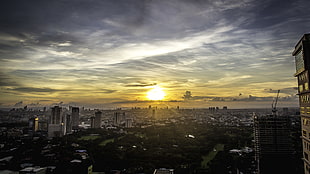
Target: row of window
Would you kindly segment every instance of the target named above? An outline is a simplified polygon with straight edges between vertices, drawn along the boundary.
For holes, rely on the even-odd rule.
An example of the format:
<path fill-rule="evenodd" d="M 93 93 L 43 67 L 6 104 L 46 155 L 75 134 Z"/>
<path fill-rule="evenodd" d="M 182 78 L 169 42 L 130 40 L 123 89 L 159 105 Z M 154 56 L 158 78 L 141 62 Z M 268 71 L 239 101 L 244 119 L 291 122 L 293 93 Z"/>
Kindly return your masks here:
<path fill-rule="evenodd" d="M 310 107 L 300 107 L 300 113 L 305 114 L 310 114 Z M 304 103 L 304 105 L 305 105 L 305 104 Z"/>
<path fill-rule="evenodd" d="M 302 136 L 307 138 L 307 131 L 305 130 L 302 131 Z"/>
<path fill-rule="evenodd" d="M 306 151 L 310 151 L 310 144 L 308 142 L 304 141 L 303 140 L 304 144 L 304 148 L 308 150 Z"/>
<path fill-rule="evenodd" d="M 304 91 L 310 90 L 309 89 L 309 84 L 307 82 L 303 84 L 300 84 L 298 88 L 300 93 Z"/>
<path fill-rule="evenodd" d="M 308 81 L 308 76 L 307 72 L 305 72 L 299 75 L 298 76 L 298 81 L 300 82 L 304 81 Z"/>
<path fill-rule="evenodd" d="M 310 131 L 309 133 L 305 130 L 303 128 L 302 132 L 302 136 L 306 138 L 310 139 Z M 308 138 L 307 136 L 308 133 Z"/>
<path fill-rule="evenodd" d="M 300 102 L 303 103 L 310 103 L 310 98 L 309 94 L 305 94 L 307 95 L 301 95 L 300 98 Z"/>
<path fill-rule="evenodd" d="M 303 57 L 303 52 L 302 50 L 296 54 L 295 57 L 296 71 L 297 72 L 301 72 L 305 69 Z"/>
<path fill-rule="evenodd" d="M 302 122 L 303 126 L 310 126 L 310 119 L 308 118 L 302 118 Z M 308 106 L 307 108 L 309 108 Z"/>

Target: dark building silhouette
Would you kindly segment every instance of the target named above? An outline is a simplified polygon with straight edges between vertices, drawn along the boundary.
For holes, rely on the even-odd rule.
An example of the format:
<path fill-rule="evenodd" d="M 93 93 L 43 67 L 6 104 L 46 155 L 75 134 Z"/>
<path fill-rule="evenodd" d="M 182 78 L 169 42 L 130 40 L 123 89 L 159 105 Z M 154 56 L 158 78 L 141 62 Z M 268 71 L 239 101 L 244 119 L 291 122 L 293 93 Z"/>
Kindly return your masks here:
<path fill-rule="evenodd" d="M 125 114 L 125 112 L 121 113 L 122 112 L 116 112 L 114 113 L 113 122 L 115 123 L 112 123 L 116 126 L 119 126 L 123 123 L 125 122 L 125 117 L 126 119 Z"/>
<path fill-rule="evenodd" d="M 95 128 L 95 117 L 90 117 L 90 122 L 91 128 Z"/>
<path fill-rule="evenodd" d="M 79 108 L 77 107 L 72 107 L 72 112 L 71 116 L 72 124 L 72 129 L 78 129 L 79 123 Z"/>
<path fill-rule="evenodd" d="M 292 166 L 291 162 L 294 158 L 291 133 L 291 127 L 290 120 L 288 116 L 277 116 L 275 113 L 274 115 L 254 116 L 254 125 L 255 155 L 255 159 L 257 163 L 258 171 L 259 174 L 283 173 L 283 172 L 294 173 L 296 166 Z"/>
<path fill-rule="evenodd" d="M 33 132 L 35 132 L 39 130 L 39 118 L 37 117 L 32 117 L 34 118 L 30 118 L 28 124 L 29 122 L 29 129 Z"/>
<path fill-rule="evenodd" d="M 102 112 L 100 111 L 98 111 L 96 112 L 95 113 L 94 128 L 101 128 L 101 120 Z"/>
<path fill-rule="evenodd" d="M 61 122 L 61 116 L 62 108 L 58 106 L 55 106 L 52 108 L 50 120 L 50 124 L 60 124 Z"/>
<path fill-rule="evenodd" d="M 51 113 L 48 126 L 48 137 L 58 137 L 64 135 L 65 135 L 66 131 L 65 118 L 63 116 L 62 108 L 58 106 L 53 106 L 55 107 L 52 107 Z"/>
<path fill-rule="evenodd" d="M 72 132 L 72 121 L 73 123 L 72 119 L 72 115 L 68 114 L 67 113 L 64 119 L 65 132 L 68 133 Z"/>
<path fill-rule="evenodd" d="M 309 85 L 310 81 L 309 81 L 310 59 L 310 34 L 304 34 L 300 40 L 298 41 L 292 54 L 295 58 L 296 74 L 295 72 L 294 76 L 297 77 L 298 83 L 298 90 L 300 109 L 302 132 L 303 156 L 304 166 L 304 170 L 305 174 L 309 174 L 310 172 L 310 116 L 310 94 Z"/>

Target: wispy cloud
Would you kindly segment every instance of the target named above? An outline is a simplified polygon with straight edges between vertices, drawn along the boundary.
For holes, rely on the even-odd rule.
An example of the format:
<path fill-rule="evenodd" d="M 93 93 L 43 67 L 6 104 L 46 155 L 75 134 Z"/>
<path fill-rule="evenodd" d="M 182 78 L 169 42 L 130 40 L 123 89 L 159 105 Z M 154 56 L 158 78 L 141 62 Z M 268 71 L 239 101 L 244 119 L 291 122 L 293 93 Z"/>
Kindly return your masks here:
<path fill-rule="evenodd" d="M 300 10 L 300 4 L 310 5 L 308 1 L 304 0 L 279 2 L 278 0 L 266 1 L 243 0 L 223 1 L 199 0 L 195 1 L 179 0 L 157 1 L 102 1 L 96 0 L 91 3 L 81 0 L 72 2 L 60 0 L 33 5 L 34 1 L 22 2 L 8 2 L 0 8 L 0 20 L 3 25 L 0 26 L 0 87 L 0 92 L 12 101 L 24 97 L 37 97 L 37 100 L 43 100 L 39 94 L 49 93 L 48 99 L 53 101 L 57 98 L 69 98 L 76 101 L 78 93 L 85 102 L 91 98 L 97 102 L 118 102 L 135 100 L 144 101 L 145 87 L 157 84 L 163 86 L 168 94 L 167 100 L 182 100 L 181 91 L 191 90 L 196 95 L 192 98 L 196 100 L 217 101 L 231 101 L 240 93 L 255 96 L 255 100 L 269 99 L 273 92 L 263 89 L 281 89 L 283 97 L 292 97 L 296 81 L 293 76 L 294 72 L 294 60 L 291 56 L 291 52 L 298 38 L 310 28 L 310 16 L 306 11 Z M 44 19 L 41 15 L 44 10 Z M 6 102 L 3 98 L 0 103 Z"/>

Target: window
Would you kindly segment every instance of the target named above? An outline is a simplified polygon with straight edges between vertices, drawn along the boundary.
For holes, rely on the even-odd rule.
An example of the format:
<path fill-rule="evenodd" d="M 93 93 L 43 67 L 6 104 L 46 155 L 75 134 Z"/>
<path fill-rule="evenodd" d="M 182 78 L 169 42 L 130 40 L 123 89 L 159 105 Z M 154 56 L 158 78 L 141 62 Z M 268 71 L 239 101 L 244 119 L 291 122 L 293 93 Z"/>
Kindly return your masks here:
<path fill-rule="evenodd" d="M 302 92 L 303 90 L 303 85 L 299 85 L 299 92 Z"/>
<path fill-rule="evenodd" d="M 304 69 L 304 65 L 303 54 L 303 50 L 301 50 L 301 51 L 297 53 L 295 57 L 296 67 L 296 72 L 302 72 Z"/>
<path fill-rule="evenodd" d="M 303 131 L 303 136 L 306 137 L 307 137 L 307 131 L 303 130 L 302 133 Z"/>
<path fill-rule="evenodd" d="M 306 82 L 304 85 L 304 89 L 307 90 L 309 90 L 309 84 Z"/>

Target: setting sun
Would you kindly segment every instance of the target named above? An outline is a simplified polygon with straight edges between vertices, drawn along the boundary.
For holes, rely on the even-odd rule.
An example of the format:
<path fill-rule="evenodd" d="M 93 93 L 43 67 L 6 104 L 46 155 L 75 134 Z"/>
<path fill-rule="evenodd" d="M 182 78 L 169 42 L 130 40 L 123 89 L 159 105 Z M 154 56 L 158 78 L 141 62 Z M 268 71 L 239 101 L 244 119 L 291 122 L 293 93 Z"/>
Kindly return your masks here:
<path fill-rule="evenodd" d="M 165 92 L 158 86 L 154 86 L 152 90 L 151 88 L 151 90 L 147 92 L 147 98 L 151 100 L 160 100 L 164 99 L 165 95 Z"/>

